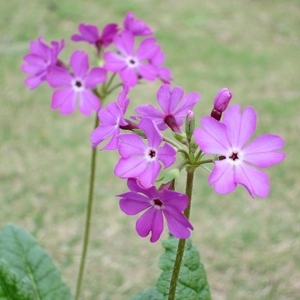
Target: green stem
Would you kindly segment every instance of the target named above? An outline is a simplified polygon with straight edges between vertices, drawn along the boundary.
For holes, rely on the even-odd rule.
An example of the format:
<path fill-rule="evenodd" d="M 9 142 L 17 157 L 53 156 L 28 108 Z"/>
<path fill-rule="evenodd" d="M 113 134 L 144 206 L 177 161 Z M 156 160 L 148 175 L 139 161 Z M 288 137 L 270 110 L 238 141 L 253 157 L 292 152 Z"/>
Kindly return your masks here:
<path fill-rule="evenodd" d="M 175 300 L 176 291 L 181 265 L 184 253 L 186 239 L 180 239 L 178 243 L 177 253 L 176 256 L 173 270 L 172 277 L 170 282 L 170 286 L 169 291 L 168 300 Z M 189 171 L 187 172 L 186 185 L 186 195 L 187 195 L 189 199 L 189 203 L 184 213 L 187 218 L 189 219 L 191 206 L 192 195 L 194 176 L 194 170 Z"/>
<path fill-rule="evenodd" d="M 89 188 L 88 199 L 86 215 L 85 228 L 83 244 L 81 257 L 79 271 L 77 281 L 76 289 L 75 300 L 79 300 L 82 282 L 85 266 L 85 264 L 87 252 L 89 240 L 90 230 L 91 221 L 92 207 L 93 202 L 94 186 L 95 177 L 96 165 L 96 156 L 97 150 L 95 147 L 93 150 L 92 148 L 91 165 L 90 173 Z M 98 127 L 99 122 L 98 115 L 96 112 L 96 118 L 94 128 Z"/>

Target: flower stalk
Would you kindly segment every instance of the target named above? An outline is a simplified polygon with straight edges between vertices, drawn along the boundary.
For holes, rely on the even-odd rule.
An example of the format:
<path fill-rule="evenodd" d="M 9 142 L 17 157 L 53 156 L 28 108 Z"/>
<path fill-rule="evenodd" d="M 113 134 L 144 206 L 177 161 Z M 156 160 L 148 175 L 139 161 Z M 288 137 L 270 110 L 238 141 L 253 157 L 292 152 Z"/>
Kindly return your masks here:
<path fill-rule="evenodd" d="M 186 239 L 179 239 L 177 251 L 173 270 L 171 279 L 170 284 L 168 299 L 169 300 L 175 300 L 176 291 L 180 270 L 183 257 L 185 248 Z M 186 187 L 186 195 L 187 195 L 189 199 L 189 203 L 184 213 L 187 218 L 188 219 L 189 219 L 191 206 L 192 195 L 194 176 L 194 171 L 192 168 L 191 170 L 187 170 Z"/>
<path fill-rule="evenodd" d="M 84 237 L 83 243 L 79 270 L 77 280 L 75 299 L 75 300 L 79 299 L 84 272 L 87 253 L 89 241 L 90 231 L 91 220 L 93 201 L 94 189 L 94 185 L 96 169 L 96 156 L 97 150 L 95 147 L 93 150 L 92 148 L 91 163 L 90 174 L 89 187 L 87 207 L 86 214 L 85 226 Z M 94 129 L 95 127 L 96 129 L 99 124 L 98 114 L 96 114 Z"/>

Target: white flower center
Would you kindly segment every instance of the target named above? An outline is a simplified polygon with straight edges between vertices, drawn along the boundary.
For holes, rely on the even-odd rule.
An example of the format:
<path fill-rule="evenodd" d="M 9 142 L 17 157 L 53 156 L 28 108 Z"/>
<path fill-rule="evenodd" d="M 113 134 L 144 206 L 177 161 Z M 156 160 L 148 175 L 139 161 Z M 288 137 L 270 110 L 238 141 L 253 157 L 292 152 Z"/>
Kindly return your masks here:
<path fill-rule="evenodd" d="M 242 163 L 243 159 L 243 151 L 241 149 L 233 148 L 229 150 L 227 155 L 226 158 L 231 164 L 236 165 Z"/>
<path fill-rule="evenodd" d="M 126 59 L 127 66 L 131 68 L 136 68 L 139 64 L 139 62 L 137 58 L 132 56 L 128 57 Z"/>
<path fill-rule="evenodd" d="M 150 162 L 155 161 L 157 158 L 157 149 L 148 147 L 145 152 L 146 160 Z"/>
<path fill-rule="evenodd" d="M 84 90 L 84 83 L 80 78 L 76 78 L 72 81 L 72 85 L 73 89 L 77 92 L 81 92 L 80 91 Z"/>

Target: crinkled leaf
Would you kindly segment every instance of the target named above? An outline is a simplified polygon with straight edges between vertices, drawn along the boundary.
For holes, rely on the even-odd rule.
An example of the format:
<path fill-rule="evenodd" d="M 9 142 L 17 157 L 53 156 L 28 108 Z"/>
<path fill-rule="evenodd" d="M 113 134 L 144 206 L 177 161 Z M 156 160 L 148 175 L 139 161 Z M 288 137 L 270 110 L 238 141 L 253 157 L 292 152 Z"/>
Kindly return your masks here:
<path fill-rule="evenodd" d="M 192 243 L 191 239 L 187 239 L 183 259 L 176 291 L 176 300 L 211 300 L 209 288 L 204 267 L 200 260 L 199 252 Z M 156 287 L 159 292 L 165 296 L 167 296 L 169 292 L 169 288 L 173 269 L 175 260 L 178 243 L 178 239 L 172 236 L 167 239 L 163 240 L 162 244 L 165 249 L 165 253 L 161 257 L 159 261 L 159 266 L 163 271 L 156 284 Z"/>
<path fill-rule="evenodd" d="M 143 291 L 140 293 L 132 297 L 131 300 L 163 300 L 166 298 L 160 293 L 159 293 L 155 287 L 154 287 L 147 290 Z"/>
<path fill-rule="evenodd" d="M 4 260 L 0 258 L 0 299 L 11 300 L 31 300 L 36 299 L 34 296 L 33 290 L 31 289 L 31 285 L 29 279 L 25 277 L 21 280 L 15 272 L 11 269 L 9 264 Z"/>
<path fill-rule="evenodd" d="M 29 279 L 31 288 L 33 295 L 32 299 L 37 300 L 51 300 L 62 299 L 66 300 L 73 299 L 68 287 L 62 280 L 58 271 L 54 265 L 49 255 L 37 243 L 37 242 L 33 236 L 23 229 L 13 224 L 9 224 L 4 227 L 0 233 L 0 258 L 4 259 L 9 265 L 10 269 L 14 272 L 21 281 Z"/>

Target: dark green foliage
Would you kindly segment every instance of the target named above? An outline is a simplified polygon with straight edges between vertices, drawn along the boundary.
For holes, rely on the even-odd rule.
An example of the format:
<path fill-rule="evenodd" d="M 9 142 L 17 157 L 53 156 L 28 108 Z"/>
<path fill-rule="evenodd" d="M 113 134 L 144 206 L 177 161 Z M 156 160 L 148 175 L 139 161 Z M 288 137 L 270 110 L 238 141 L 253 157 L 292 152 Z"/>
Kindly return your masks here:
<path fill-rule="evenodd" d="M 199 252 L 192 243 L 191 239 L 186 240 L 186 245 L 176 291 L 176 300 L 211 300 L 209 288 L 204 267 L 200 260 Z M 172 236 L 167 239 L 163 240 L 162 244 L 165 249 L 165 253 L 160 257 L 159 264 L 160 269 L 163 271 L 156 284 L 156 288 L 146 290 L 135 296 L 130 300 L 154 300 L 167 299 L 173 269 L 177 250 L 178 239 Z"/>
<path fill-rule="evenodd" d="M 61 279 L 60 275 L 53 263 L 49 255 L 38 245 L 36 240 L 25 230 L 12 224 L 7 224 L 0 233 L 0 299 L 13 300 L 53 300 L 62 299 L 67 300 L 72 299 L 69 289 Z"/>

